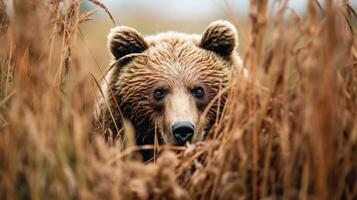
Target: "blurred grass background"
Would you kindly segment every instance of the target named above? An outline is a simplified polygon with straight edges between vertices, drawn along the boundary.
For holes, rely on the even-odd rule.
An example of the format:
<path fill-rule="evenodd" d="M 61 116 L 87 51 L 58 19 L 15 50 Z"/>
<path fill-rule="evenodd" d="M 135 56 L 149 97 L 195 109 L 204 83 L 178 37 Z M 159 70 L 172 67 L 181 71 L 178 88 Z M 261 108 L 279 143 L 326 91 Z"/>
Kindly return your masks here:
<path fill-rule="evenodd" d="M 104 10 L 88 0 L 80 0 L 81 13 L 92 10 L 96 12 L 90 17 L 94 19 L 80 25 L 81 34 L 80 35 L 79 45 L 83 47 L 83 51 L 77 52 L 82 64 L 88 68 L 88 70 L 96 76 L 99 76 L 108 65 L 110 58 L 109 52 L 107 49 L 107 35 L 110 29 L 117 25 L 122 25 L 132 27 L 136 29 L 141 33 L 145 35 L 150 35 L 168 31 L 173 31 L 189 33 L 202 33 L 209 23 L 215 20 L 222 19 L 229 20 L 235 24 L 239 32 L 239 53 L 244 54 L 247 43 L 248 34 L 249 0 L 184 0 L 171 0 L 167 1 L 163 0 L 105 0 L 99 1 L 105 5 L 114 17 L 116 24 L 114 25 Z M 303 16 L 306 11 L 308 0 L 289 0 L 288 6 L 299 14 Z M 278 1 L 272 1 L 268 3 L 271 10 L 278 10 Z M 11 13 L 13 5 L 11 0 L 6 0 L 8 13 Z M 357 0 L 350 0 L 352 7 L 357 8 Z M 321 2 L 322 7 L 325 2 Z"/>
<path fill-rule="evenodd" d="M 245 51 L 249 31 L 248 26 L 248 20 L 249 0 L 171 0 L 167 1 L 163 0 L 103 0 L 102 2 L 109 10 L 112 14 L 116 22 L 116 25 L 123 25 L 132 27 L 136 29 L 144 35 L 150 35 L 171 30 L 174 31 L 189 33 L 202 33 L 210 22 L 220 19 L 224 19 L 229 20 L 235 24 L 239 31 L 239 35 L 240 42 L 239 51 L 242 55 Z M 101 74 L 100 71 L 106 68 L 110 59 L 109 53 L 106 46 L 107 35 L 113 25 L 106 13 L 101 8 L 86 0 L 81 0 L 81 11 L 83 12 L 94 9 L 96 12 L 93 16 L 93 20 L 83 23 L 80 28 L 83 34 L 80 42 L 83 47 L 83 52 L 80 53 L 81 60 L 85 61 L 84 65 L 89 67 L 91 72 L 96 75 Z M 287 5 L 301 15 L 306 12 L 308 0 L 290 0 Z M 273 10 L 277 10 L 278 3 L 272 1 L 269 6 Z M 351 5 L 357 7 L 357 0 L 352 0 Z"/>

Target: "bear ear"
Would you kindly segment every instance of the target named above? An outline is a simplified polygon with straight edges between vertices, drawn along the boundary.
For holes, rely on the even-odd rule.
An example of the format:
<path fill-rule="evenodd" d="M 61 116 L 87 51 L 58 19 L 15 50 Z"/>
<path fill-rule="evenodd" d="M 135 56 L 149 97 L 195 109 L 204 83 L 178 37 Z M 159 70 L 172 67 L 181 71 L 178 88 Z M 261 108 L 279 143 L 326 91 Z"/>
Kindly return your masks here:
<path fill-rule="evenodd" d="M 236 29 L 233 24 L 227 21 L 219 20 L 210 24 L 206 30 L 205 31 L 201 39 L 200 43 L 200 47 L 204 49 L 212 51 L 224 57 L 230 56 L 234 50 L 235 50 L 238 45 L 238 34 Z"/>
<path fill-rule="evenodd" d="M 147 43 L 145 41 L 143 36 L 138 32 L 134 29 L 129 27 L 123 26 L 118 26 L 114 28 L 113 28 L 108 35 L 108 46 L 110 51 L 115 58 L 116 60 L 121 58 L 129 54 L 136 53 L 140 53 L 147 49 L 148 47 Z"/>

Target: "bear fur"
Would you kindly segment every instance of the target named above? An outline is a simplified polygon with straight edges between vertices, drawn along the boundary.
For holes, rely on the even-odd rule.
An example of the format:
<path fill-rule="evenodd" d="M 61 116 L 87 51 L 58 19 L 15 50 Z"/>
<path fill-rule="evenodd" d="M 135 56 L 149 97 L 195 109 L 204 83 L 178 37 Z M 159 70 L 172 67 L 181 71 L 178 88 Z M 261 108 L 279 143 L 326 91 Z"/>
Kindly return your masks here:
<path fill-rule="evenodd" d="M 113 62 L 107 70 L 101 86 L 101 92 L 96 113 L 96 121 L 101 131 L 113 133 L 114 137 L 122 136 L 123 120 L 130 122 L 136 133 L 136 144 L 141 145 L 154 143 L 154 138 L 157 138 L 160 145 L 164 143 L 177 145 L 177 140 L 172 133 L 173 124 L 180 121 L 187 121 L 194 126 L 193 136 L 187 142 L 196 143 L 204 139 L 217 118 L 217 111 L 223 108 L 227 97 L 227 87 L 232 79 L 243 70 L 241 58 L 237 52 L 238 42 L 238 35 L 236 29 L 230 22 L 221 20 L 211 23 L 201 35 L 197 35 L 172 32 L 161 33 L 153 36 L 144 36 L 132 28 L 121 26 L 113 28 L 108 35 L 108 47 L 113 58 Z M 148 159 L 151 155 L 146 155 L 144 159 Z"/>

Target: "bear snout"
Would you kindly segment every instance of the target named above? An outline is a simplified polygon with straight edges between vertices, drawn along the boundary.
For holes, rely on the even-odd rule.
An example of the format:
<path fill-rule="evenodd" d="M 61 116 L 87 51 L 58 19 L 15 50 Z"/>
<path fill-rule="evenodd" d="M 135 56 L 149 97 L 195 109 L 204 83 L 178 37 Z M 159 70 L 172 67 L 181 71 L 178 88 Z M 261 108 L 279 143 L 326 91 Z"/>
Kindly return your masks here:
<path fill-rule="evenodd" d="M 190 141 L 191 140 L 194 133 L 194 125 L 190 122 L 176 122 L 172 127 L 172 133 L 175 139 L 175 144 L 179 146 L 181 146 Z"/>

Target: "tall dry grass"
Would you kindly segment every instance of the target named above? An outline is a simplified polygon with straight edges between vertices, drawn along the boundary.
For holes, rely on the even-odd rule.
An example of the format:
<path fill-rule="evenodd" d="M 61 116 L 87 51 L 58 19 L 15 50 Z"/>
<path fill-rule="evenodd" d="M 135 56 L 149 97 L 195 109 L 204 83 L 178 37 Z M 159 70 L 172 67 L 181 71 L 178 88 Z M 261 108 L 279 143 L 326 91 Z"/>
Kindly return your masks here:
<path fill-rule="evenodd" d="M 100 135 L 91 137 L 91 125 L 96 86 L 89 72 L 78 57 L 79 47 L 77 41 L 81 38 L 80 24 L 89 20 L 92 12 L 80 13 L 80 1 L 53 0 L 49 1 L 33 0 L 13 0 L 13 13 L 6 13 L 6 1 L 0 0 L 0 63 L 1 67 L 0 114 L 0 199 L 357 199 L 357 126 L 356 109 L 357 87 L 356 15 L 347 0 L 337 2 L 326 0 L 324 4 L 311 0 L 306 15 L 300 16 L 287 6 L 287 1 L 265 1 L 251 0 L 249 16 L 250 26 L 246 36 L 249 41 L 244 54 L 245 65 L 250 71 L 250 81 L 235 80 L 230 89 L 231 93 L 223 116 L 215 126 L 210 138 L 204 142 L 174 153 L 156 146 L 162 154 L 153 162 L 145 164 L 131 154 L 139 148 L 118 142 L 108 145 Z M 90 0 L 109 13 L 100 1 Z"/>

